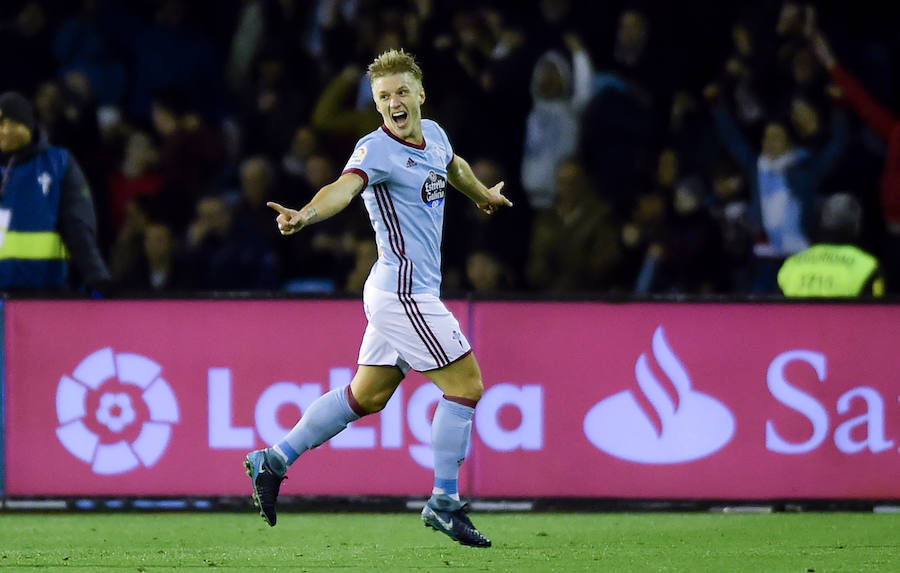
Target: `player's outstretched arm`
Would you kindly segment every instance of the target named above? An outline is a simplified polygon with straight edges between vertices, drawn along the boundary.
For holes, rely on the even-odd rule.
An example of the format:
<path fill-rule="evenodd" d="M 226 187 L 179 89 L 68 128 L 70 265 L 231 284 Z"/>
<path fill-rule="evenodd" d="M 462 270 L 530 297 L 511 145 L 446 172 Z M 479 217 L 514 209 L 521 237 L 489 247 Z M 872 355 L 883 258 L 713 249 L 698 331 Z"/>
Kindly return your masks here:
<path fill-rule="evenodd" d="M 278 212 L 276 222 L 282 235 L 290 235 L 311 224 L 330 218 L 348 206 L 352 199 L 364 188 L 364 181 L 360 176 L 354 173 L 345 173 L 334 182 L 321 188 L 309 203 L 299 210 L 290 209 L 274 202 L 267 202 L 267 206 Z"/>
<path fill-rule="evenodd" d="M 491 214 L 501 207 L 512 206 L 512 202 L 500 193 L 505 183 L 500 182 L 489 189 L 477 179 L 469 164 L 461 157 L 456 155 L 448 167 L 448 176 L 449 182 L 467 196 L 484 212 Z"/>

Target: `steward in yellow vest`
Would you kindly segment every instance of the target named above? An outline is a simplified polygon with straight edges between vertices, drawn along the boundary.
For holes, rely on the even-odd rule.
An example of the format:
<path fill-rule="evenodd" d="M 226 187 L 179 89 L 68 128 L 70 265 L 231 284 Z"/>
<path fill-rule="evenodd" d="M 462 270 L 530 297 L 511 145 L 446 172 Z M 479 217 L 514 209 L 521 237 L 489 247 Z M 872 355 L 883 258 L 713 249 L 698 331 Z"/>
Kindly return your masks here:
<path fill-rule="evenodd" d="M 95 214 L 89 186 L 76 160 L 66 149 L 51 146 L 36 123 L 31 103 L 18 93 L 8 92 L 0 95 L 0 291 L 35 291 L 63 289 L 68 286 L 69 259 L 74 262 L 84 283 L 91 290 L 102 294 L 111 278 L 97 246 Z"/>
<path fill-rule="evenodd" d="M 791 256 L 784 262 L 778 274 L 778 284 L 786 297 L 812 297 L 831 298 L 873 296 L 884 296 L 884 284 L 878 259 L 851 243 L 859 234 L 862 218 L 862 209 L 856 199 L 843 193 L 831 196 L 823 206 L 820 228 L 823 237 L 830 241 L 815 244 L 807 249 Z"/>

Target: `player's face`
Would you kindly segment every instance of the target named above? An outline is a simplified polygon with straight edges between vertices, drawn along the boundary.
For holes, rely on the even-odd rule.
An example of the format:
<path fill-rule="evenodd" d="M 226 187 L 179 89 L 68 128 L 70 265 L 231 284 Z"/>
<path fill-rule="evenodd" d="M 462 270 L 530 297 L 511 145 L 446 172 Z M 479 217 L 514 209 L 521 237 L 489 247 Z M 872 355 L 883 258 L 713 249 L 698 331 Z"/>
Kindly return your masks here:
<path fill-rule="evenodd" d="M 417 144 L 422 142 L 421 125 L 421 106 L 425 99 L 425 94 L 421 83 L 406 71 L 405 73 L 379 77 L 372 82 L 372 90 L 377 109 L 382 116 L 385 125 L 399 138 Z"/>

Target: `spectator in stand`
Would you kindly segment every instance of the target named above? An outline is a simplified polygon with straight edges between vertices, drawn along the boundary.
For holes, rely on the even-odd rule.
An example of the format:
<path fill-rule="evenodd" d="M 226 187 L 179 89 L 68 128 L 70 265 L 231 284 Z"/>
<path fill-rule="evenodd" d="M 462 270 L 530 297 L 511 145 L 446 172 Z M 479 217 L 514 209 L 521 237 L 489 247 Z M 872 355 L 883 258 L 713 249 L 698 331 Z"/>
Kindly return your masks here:
<path fill-rule="evenodd" d="M 175 89 L 165 89 L 154 98 L 152 116 L 154 128 L 161 141 L 161 148 L 159 168 L 164 181 L 159 200 L 166 205 L 167 220 L 177 232 L 183 229 L 191 218 L 197 199 L 214 191 L 224 166 L 225 152 L 219 136 L 208 127 L 183 94 Z"/>
<path fill-rule="evenodd" d="M 91 102 L 84 99 L 90 97 L 86 92 L 80 97 L 69 88 L 69 84 L 54 80 L 49 80 L 41 83 L 35 95 L 35 108 L 40 122 L 51 140 L 76 152 L 98 148 L 101 144 L 97 121 L 97 111 Z M 78 78 L 77 74 L 69 75 L 70 79 Z M 84 90 L 89 90 L 90 86 L 85 86 Z M 80 78 L 75 83 L 79 83 Z"/>
<path fill-rule="evenodd" d="M 151 18 L 141 18 L 139 2 L 109 2 L 114 6 L 117 31 L 129 52 L 131 68 L 128 111 L 138 117 L 145 118 L 150 115 L 157 95 L 164 90 L 171 90 L 190 95 L 189 107 L 199 116 L 214 120 L 221 119 L 224 105 L 225 84 L 222 72 L 224 65 L 209 35 L 198 23 L 209 24 L 213 14 L 203 14 L 203 3 L 184 0 L 159 0 L 150 4 L 154 10 Z"/>
<path fill-rule="evenodd" d="M 246 158 L 241 162 L 239 171 L 240 181 L 240 195 L 236 209 L 236 216 L 245 220 L 247 224 L 253 227 L 261 234 L 267 237 L 269 244 L 281 243 L 280 234 L 271 224 L 270 210 L 266 206 L 266 202 L 281 199 L 275 196 L 276 180 L 276 175 L 274 167 L 269 159 L 261 155 Z"/>
<path fill-rule="evenodd" d="M 302 2 L 294 0 L 250 0 L 243 2 L 230 36 L 229 55 L 225 70 L 225 76 L 233 93 L 245 96 L 248 86 L 252 85 L 252 72 L 260 54 L 281 54 L 289 59 L 288 63 L 290 67 L 286 72 L 288 76 L 295 77 L 301 71 L 306 79 L 317 78 L 322 58 L 314 59 L 306 48 L 307 36 L 303 28 L 307 25 L 306 21 L 314 18 L 311 7 L 312 2 Z"/>
<path fill-rule="evenodd" d="M 805 50 L 807 45 L 804 34 L 807 23 L 807 10 L 801 3 L 794 0 L 786 0 L 782 4 L 778 14 L 775 30 L 779 40 L 776 55 L 775 63 L 781 75 L 785 78 L 794 76 L 795 57 L 797 53 Z M 801 63 L 801 67 L 806 64 Z"/>
<path fill-rule="evenodd" d="M 467 202 L 456 201 L 453 196 L 448 196 L 445 205 L 446 213 L 451 213 L 463 223 L 444 228 L 444 252 L 442 256 L 444 279 L 442 283 L 447 291 L 460 291 L 466 287 L 466 275 L 469 256 L 474 252 L 490 250 L 495 257 L 501 253 L 509 275 L 504 282 L 507 286 L 518 286 L 521 273 L 517 271 L 523 267 L 527 259 L 533 213 L 527 208 L 504 210 L 489 216 Z M 482 181 L 507 180 L 506 174 L 500 162 L 491 158 L 479 157 L 470 163 L 477 178 Z M 509 196 L 512 200 L 517 196 L 514 190 Z"/>
<path fill-rule="evenodd" d="M 649 291 L 682 294 L 708 294 L 721 291 L 724 284 L 722 258 L 722 243 L 718 225 L 704 205 L 705 192 L 699 179 L 695 177 L 682 179 L 675 185 L 674 191 L 668 198 L 668 216 L 662 232 L 661 248 L 656 254 L 658 258 L 658 272 Z"/>
<path fill-rule="evenodd" d="M 423 54 L 422 60 L 425 67 L 440 69 L 441 73 L 430 78 L 428 92 L 437 96 L 427 100 L 425 105 L 433 115 L 441 117 L 455 146 L 472 150 L 477 155 L 495 151 L 498 146 L 495 137 L 485 137 L 481 125 L 495 125 L 499 133 L 509 121 L 519 122 L 512 133 L 521 134 L 524 128 L 524 114 L 511 120 L 509 113 L 522 105 L 521 101 L 511 103 L 507 101 L 521 98 L 495 97 L 496 89 L 503 89 L 503 94 L 510 93 L 527 85 L 531 62 L 525 58 L 523 76 L 503 86 L 497 86 L 491 59 L 501 41 L 489 18 L 489 11 L 472 5 L 456 9 L 445 6 L 445 24 L 436 27 L 430 50 Z M 440 97 L 451 93 L 467 93 L 473 97 Z M 520 147 L 521 137 L 513 144 Z M 498 113 L 499 106 L 506 108 Z"/>
<path fill-rule="evenodd" d="M 751 283 L 750 266 L 753 243 L 748 218 L 748 203 L 746 180 L 738 166 L 728 158 L 722 158 L 713 165 L 711 172 L 713 199 L 710 211 L 714 219 L 718 222 L 724 269 L 727 280 L 722 292 L 737 294 L 750 292 Z"/>
<path fill-rule="evenodd" d="M 806 147 L 817 147 L 820 142 L 823 132 L 821 125 L 820 113 L 815 104 L 808 99 L 802 96 L 795 96 L 790 104 L 790 123 L 792 131 L 796 136 L 798 145 Z"/>
<path fill-rule="evenodd" d="M 255 68 L 256 74 L 252 84 L 253 88 L 247 96 L 241 123 L 243 127 L 242 144 L 244 154 L 264 154 L 275 157 L 290 144 L 296 125 L 300 124 L 308 114 L 313 104 L 312 96 L 317 90 L 315 78 L 304 73 L 303 77 L 310 85 L 297 86 L 297 75 L 292 74 L 286 55 L 279 52 L 266 52 L 260 56 Z"/>
<path fill-rule="evenodd" d="M 147 195 L 135 195 L 126 202 L 122 221 L 110 249 L 110 269 L 113 282 L 118 286 L 126 286 L 131 279 L 130 275 L 137 266 L 143 250 L 144 233 L 153 216 L 152 197 Z"/>
<path fill-rule="evenodd" d="M 536 210 L 548 209 L 554 202 L 557 169 L 563 161 L 578 152 L 580 115 L 591 96 L 591 85 L 593 70 L 589 56 L 579 38 L 574 35 L 568 35 L 567 43 L 572 55 L 571 63 L 565 55 L 556 51 L 550 51 L 541 55 L 534 67 L 531 84 L 532 108 L 527 118 L 521 178 L 530 206 Z"/>
<path fill-rule="evenodd" d="M 650 293 L 656 287 L 658 273 L 659 261 L 663 253 L 662 243 L 664 230 L 667 223 L 667 214 L 672 210 L 666 208 L 670 203 L 680 176 L 681 159 L 674 149 L 667 147 L 660 150 L 657 160 L 654 180 L 648 191 L 639 192 L 633 208 L 621 231 L 621 241 L 623 252 L 623 259 L 618 271 L 623 275 L 618 286 L 630 291 L 632 286 L 637 294 Z"/>
<path fill-rule="evenodd" d="M 596 291 L 607 287 L 613 283 L 615 271 L 621 256 L 618 239 L 619 231 L 611 206 L 599 199 L 584 166 L 576 160 L 568 160 L 558 167 L 556 197 L 552 207 L 540 213 L 535 222 L 527 271 L 527 277 L 532 287 L 549 293 L 580 292 Z"/>
<path fill-rule="evenodd" d="M 821 80 L 820 73 L 813 56 L 807 48 L 804 47 L 796 51 L 792 59 L 791 74 L 793 82 L 793 95 L 797 95 L 808 98 L 813 97 L 820 97 L 823 92 L 824 84 Z"/>
<path fill-rule="evenodd" d="M 281 178 L 288 189 L 304 184 L 307 170 L 307 163 L 310 157 L 316 152 L 318 145 L 318 140 L 314 131 L 306 125 L 302 125 L 296 128 L 290 145 L 282 156 L 280 164 Z"/>
<path fill-rule="evenodd" d="M 265 238 L 250 226 L 236 219 L 225 197 L 212 195 L 201 198 L 197 205 L 195 218 L 189 226 L 187 238 L 187 259 L 191 286 L 204 290 L 245 290 L 274 289 L 278 283 L 278 265 L 273 251 L 267 247 Z"/>
<path fill-rule="evenodd" d="M 241 162 L 239 171 L 240 181 L 240 195 L 233 209 L 236 228 L 248 228 L 254 237 L 258 236 L 272 256 L 274 264 L 282 269 L 282 257 L 288 256 L 281 235 L 271 224 L 270 210 L 265 206 L 268 201 L 281 199 L 282 194 L 276 194 L 276 173 L 272 162 L 264 156 L 252 156 Z"/>
<path fill-rule="evenodd" d="M 641 294 L 656 292 L 672 293 L 713 292 L 721 286 L 720 243 L 717 226 L 706 208 L 705 189 L 700 175 L 685 172 L 678 154 L 672 148 L 664 148 L 660 153 L 657 165 L 656 186 L 653 191 L 641 196 L 637 209 L 622 236 L 629 255 L 630 271 L 633 277 L 639 251 L 643 248 L 643 255 L 640 259 L 640 270 L 636 278 L 635 291 Z"/>
<path fill-rule="evenodd" d="M 884 258 L 884 266 L 887 285 L 891 292 L 900 292 L 900 116 L 875 100 L 851 73 L 835 57 L 825 36 L 821 31 L 813 27 L 810 34 L 810 39 L 813 52 L 821 63 L 828 71 L 832 79 L 841 89 L 850 106 L 887 144 L 887 152 L 880 182 L 880 202 L 885 225 L 885 243 L 882 250 Z"/>
<path fill-rule="evenodd" d="M 3 85 L 9 89 L 14 89 L 24 94 L 33 94 L 39 84 L 49 78 L 55 76 L 56 69 L 52 51 L 52 38 L 57 14 L 45 6 L 46 2 L 31 0 L 23 2 L 0 2 L 0 67 L 3 71 Z"/>
<path fill-rule="evenodd" d="M 480 83 L 488 116 L 498 133 L 504 133 L 504 141 L 519 142 L 524 140 L 526 125 L 522 118 L 527 117 L 531 103 L 526 97 L 506 97 L 506 94 L 526 94 L 529 89 L 532 67 L 536 54 L 521 22 L 511 14 L 495 8 L 482 8 L 486 24 L 494 40 L 493 46 L 481 74 Z M 494 156 L 505 172 L 512 173 L 517 172 L 522 161 L 522 148 L 517 145 L 498 145 L 490 138 L 482 138 L 476 154 Z"/>
<path fill-rule="evenodd" d="M 729 95 L 737 119 L 743 127 L 757 126 L 765 119 L 765 109 L 763 88 L 766 80 L 761 77 L 765 68 L 760 54 L 759 45 L 753 26 L 747 21 L 739 21 L 733 24 L 731 32 L 733 52 L 726 61 L 723 77 L 721 82 L 723 91 Z"/>
<path fill-rule="evenodd" d="M 785 258 L 808 247 L 811 218 L 824 180 L 839 160 L 846 144 L 848 127 L 846 114 L 839 107 L 835 107 L 831 138 L 823 149 L 816 151 L 796 146 L 792 140 L 785 123 L 771 120 L 765 127 L 759 153 L 755 152 L 734 121 L 732 114 L 720 100 L 718 85 L 712 84 L 705 89 L 704 94 L 713 105 L 713 113 L 720 136 L 731 154 L 743 169 L 748 180 L 751 197 L 749 219 L 758 242 L 754 247 L 756 270 L 754 274 L 754 293 L 777 293 L 776 273 Z"/>
<path fill-rule="evenodd" d="M 62 22 L 55 34 L 54 54 L 60 65 L 59 75 L 64 76 L 72 72 L 83 74 L 91 87 L 93 96 L 98 105 L 106 105 L 121 106 L 124 100 L 127 84 L 127 71 L 123 61 L 124 54 L 118 52 L 111 36 L 104 28 L 105 20 L 100 0 L 82 0 L 80 10 L 70 18 Z"/>
<path fill-rule="evenodd" d="M 157 195 L 163 184 L 163 180 L 157 169 L 159 158 L 159 151 L 149 134 L 143 131 L 135 130 L 127 138 L 124 151 L 124 156 L 118 168 L 110 176 L 108 197 L 109 227 L 114 235 L 119 233 L 125 221 L 128 205 L 135 197 L 151 197 Z"/>
<path fill-rule="evenodd" d="M 514 284 L 509 270 L 497 254 L 488 249 L 479 249 L 470 253 L 466 262 L 466 274 L 469 290 L 475 293 L 485 295 L 495 295 L 508 291 Z"/>
<path fill-rule="evenodd" d="M 180 256 L 178 246 L 171 229 L 165 223 L 155 222 L 148 222 L 143 229 L 140 253 L 132 268 L 127 269 L 122 278 L 121 288 L 127 292 L 147 294 L 148 293 L 171 293 L 183 290 L 188 286 L 187 277 L 188 273 Z"/>
<path fill-rule="evenodd" d="M 616 288 L 627 293 L 645 294 L 651 291 L 658 261 L 662 253 L 660 242 L 666 219 L 666 196 L 658 190 L 640 194 L 636 200 L 635 205 L 627 222 L 622 226 L 620 240 L 622 251 L 622 261 L 617 272 Z"/>
<path fill-rule="evenodd" d="M 705 109 L 695 95 L 687 90 L 680 90 L 673 95 L 672 102 L 668 118 L 668 130 L 664 140 L 677 156 L 679 163 L 683 165 L 685 170 L 691 172 L 704 171 L 715 159 L 720 150 L 720 143 L 711 119 Z"/>
<path fill-rule="evenodd" d="M 670 88 L 663 78 L 668 77 L 665 66 L 659 66 L 649 56 L 650 35 L 648 19 L 643 12 L 628 8 L 620 14 L 616 31 L 612 68 L 597 75 L 593 87 L 594 93 L 583 113 L 581 147 L 585 162 L 597 184 L 600 195 L 614 206 L 619 216 L 625 217 L 630 213 L 635 201 L 634 193 L 644 178 L 643 174 L 652 163 L 655 142 L 664 113 L 659 112 L 669 106 L 668 92 Z"/>

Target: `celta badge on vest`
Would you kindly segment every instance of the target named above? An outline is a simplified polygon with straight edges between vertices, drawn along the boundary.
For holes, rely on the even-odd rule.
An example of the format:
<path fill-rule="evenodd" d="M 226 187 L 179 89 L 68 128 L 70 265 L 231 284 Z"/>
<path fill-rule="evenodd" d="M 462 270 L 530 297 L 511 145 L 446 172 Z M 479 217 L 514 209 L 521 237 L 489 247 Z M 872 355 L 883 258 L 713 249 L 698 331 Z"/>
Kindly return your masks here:
<path fill-rule="evenodd" d="M 50 185 L 52 182 L 52 178 L 48 172 L 44 171 L 40 175 L 37 179 L 37 181 L 41 186 L 43 195 L 46 196 L 48 195 L 50 189 Z"/>
<path fill-rule="evenodd" d="M 447 185 L 447 181 L 445 177 L 431 170 L 422 188 L 422 201 L 430 207 L 438 206 L 442 203 L 445 196 L 445 190 Z"/>

